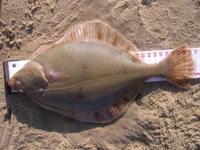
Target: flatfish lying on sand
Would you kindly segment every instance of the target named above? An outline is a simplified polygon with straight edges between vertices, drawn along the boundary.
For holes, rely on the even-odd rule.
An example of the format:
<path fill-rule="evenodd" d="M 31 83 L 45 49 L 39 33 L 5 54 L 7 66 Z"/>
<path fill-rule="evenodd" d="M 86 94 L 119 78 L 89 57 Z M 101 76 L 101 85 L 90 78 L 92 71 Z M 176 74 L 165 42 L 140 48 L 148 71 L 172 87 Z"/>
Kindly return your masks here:
<path fill-rule="evenodd" d="M 73 26 L 54 46 L 40 48 L 31 57 L 30 61 L 9 80 L 9 85 L 14 89 L 25 93 L 35 102 L 44 108 L 53 111 L 82 122 L 104 123 L 112 121 L 123 115 L 134 100 L 141 89 L 146 79 L 152 76 L 161 76 L 166 78 L 171 83 L 179 87 L 184 88 L 188 87 L 187 81 L 192 75 L 194 67 L 189 47 L 185 44 L 175 49 L 171 53 L 166 59 L 157 64 L 145 64 L 134 55 L 137 51 L 136 47 L 119 33 L 111 27 L 99 21 L 90 21 Z"/>

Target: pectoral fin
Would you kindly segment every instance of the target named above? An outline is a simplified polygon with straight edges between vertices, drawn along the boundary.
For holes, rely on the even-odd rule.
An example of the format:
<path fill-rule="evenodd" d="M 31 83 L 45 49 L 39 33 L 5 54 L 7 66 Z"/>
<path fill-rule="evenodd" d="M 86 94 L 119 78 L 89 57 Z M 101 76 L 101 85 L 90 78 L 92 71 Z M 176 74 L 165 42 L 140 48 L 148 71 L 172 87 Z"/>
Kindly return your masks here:
<path fill-rule="evenodd" d="M 61 72 L 55 71 L 56 70 L 51 70 L 49 71 L 48 71 L 46 75 L 48 80 L 48 81 L 53 82 L 60 82 L 68 80 L 70 77 L 67 75 Z"/>

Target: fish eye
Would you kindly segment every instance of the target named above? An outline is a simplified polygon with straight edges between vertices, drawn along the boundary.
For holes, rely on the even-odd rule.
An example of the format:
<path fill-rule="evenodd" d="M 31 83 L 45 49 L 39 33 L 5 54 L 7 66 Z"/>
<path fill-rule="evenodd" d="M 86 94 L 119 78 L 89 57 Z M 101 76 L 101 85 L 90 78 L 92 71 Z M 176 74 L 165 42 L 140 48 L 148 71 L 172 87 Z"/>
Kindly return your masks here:
<path fill-rule="evenodd" d="M 15 82 L 15 86 L 16 90 L 20 92 L 21 93 L 23 93 L 24 92 L 23 87 L 21 81 L 17 80 Z"/>
<path fill-rule="evenodd" d="M 23 93 L 25 91 L 22 89 L 17 90 L 21 93 Z"/>
<path fill-rule="evenodd" d="M 39 91 L 37 92 L 41 94 L 44 93 L 44 89 L 42 88 L 40 88 L 36 91 Z"/>

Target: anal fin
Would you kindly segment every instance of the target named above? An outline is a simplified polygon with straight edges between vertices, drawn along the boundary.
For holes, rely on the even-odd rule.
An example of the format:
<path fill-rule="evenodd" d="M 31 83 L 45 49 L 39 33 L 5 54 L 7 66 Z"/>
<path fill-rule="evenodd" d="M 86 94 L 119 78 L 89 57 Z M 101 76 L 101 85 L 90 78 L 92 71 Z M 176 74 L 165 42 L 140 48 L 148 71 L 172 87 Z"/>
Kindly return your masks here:
<path fill-rule="evenodd" d="M 32 100 L 45 109 L 53 111 L 75 120 L 88 123 L 106 123 L 111 122 L 121 117 L 126 111 L 132 102 L 133 102 L 126 98 L 123 99 L 117 102 L 112 105 L 97 109 L 98 110 L 84 111 L 68 110 L 55 107 L 51 105 L 49 105 L 35 99 Z"/>
<path fill-rule="evenodd" d="M 128 99 L 125 98 L 121 100 L 113 104 L 113 105 L 98 109 L 98 110 L 91 111 L 85 112 L 76 112 L 75 116 L 74 116 L 76 120 L 84 122 L 102 123 L 106 123 L 111 122 L 117 119 L 123 115 L 125 113 L 129 106 L 133 101 L 131 101 Z"/>

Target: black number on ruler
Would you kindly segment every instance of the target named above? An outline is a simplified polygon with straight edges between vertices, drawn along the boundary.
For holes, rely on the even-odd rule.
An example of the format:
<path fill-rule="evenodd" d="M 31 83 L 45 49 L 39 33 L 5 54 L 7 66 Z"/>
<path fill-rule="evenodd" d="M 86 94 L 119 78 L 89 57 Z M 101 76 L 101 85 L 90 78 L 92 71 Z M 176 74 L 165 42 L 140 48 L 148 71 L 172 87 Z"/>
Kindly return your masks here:
<path fill-rule="evenodd" d="M 197 54 L 197 49 L 194 49 L 194 54 Z"/>
<path fill-rule="evenodd" d="M 143 59 L 145 57 L 145 53 L 142 53 L 141 56 Z"/>
<path fill-rule="evenodd" d="M 159 52 L 159 55 L 160 57 L 163 56 L 163 52 Z"/>

